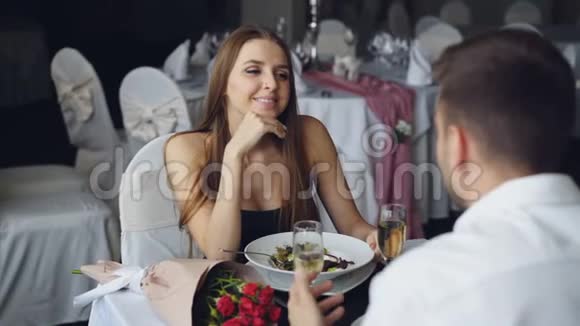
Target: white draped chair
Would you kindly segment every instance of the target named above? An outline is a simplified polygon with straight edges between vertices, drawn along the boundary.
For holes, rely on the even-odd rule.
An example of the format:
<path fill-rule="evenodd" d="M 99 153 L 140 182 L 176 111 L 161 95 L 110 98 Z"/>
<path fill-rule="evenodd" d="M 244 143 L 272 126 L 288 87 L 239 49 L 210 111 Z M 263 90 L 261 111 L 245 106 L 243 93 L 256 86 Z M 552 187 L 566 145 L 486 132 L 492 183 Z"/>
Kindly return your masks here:
<path fill-rule="evenodd" d="M 537 28 L 535 26 L 528 23 L 522 22 L 517 22 L 515 23 L 511 23 L 506 25 L 501 28 L 504 29 L 511 29 L 520 30 L 537 33 L 538 35 L 543 36 L 543 33 Z"/>
<path fill-rule="evenodd" d="M 38 166 L 14 168 L 0 172 L 3 194 L 0 200 L 0 289 L 0 325 L 52 325 L 88 319 L 89 310 L 74 309 L 71 304 L 73 297 L 95 286 L 94 282 L 85 278 L 74 278 L 70 272 L 83 264 L 101 259 L 119 259 L 119 244 L 120 236 L 118 219 L 111 208 L 87 190 L 88 174 L 80 173 L 77 160 L 77 170 L 60 166 Z M 94 72 L 77 52 L 70 48 L 59 52 L 53 61 L 52 71 L 71 142 L 81 150 L 85 149 L 89 152 L 110 150 L 116 136 L 111 124 L 111 134 L 107 133 L 105 118 L 109 118 L 108 112 L 102 112 L 104 100 L 102 90 Z M 88 136 L 90 131 L 94 132 L 93 137 Z"/>
<path fill-rule="evenodd" d="M 445 3 L 442 7 L 440 12 L 440 16 L 442 20 L 454 26 L 467 26 L 472 24 L 472 17 L 470 8 L 468 7 L 466 3 L 460 0 L 452 0 Z"/>
<path fill-rule="evenodd" d="M 167 58 L 164 63 L 163 68 L 163 72 L 169 76 L 172 79 L 177 81 L 186 79 L 188 75 L 189 56 L 190 40 L 186 40 L 177 47 Z"/>
<path fill-rule="evenodd" d="M 118 219 L 104 202 L 95 198 L 92 194 L 85 192 L 61 193 L 14 197 L 0 201 L 0 325 L 23 325 L 38 326 L 63 324 L 89 319 L 89 309 L 77 309 L 72 306 L 72 301 L 75 296 L 93 288 L 95 284 L 90 278 L 70 274 L 73 269 L 78 269 L 81 265 L 98 260 L 119 260 L 119 246 L 120 236 Z"/>
<path fill-rule="evenodd" d="M 159 70 L 151 67 L 142 67 L 132 70 L 122 81 L 119 95 L 124 125 L 132 158 L 142 146 L 159 136 L 175 132 L 190 130 L 192 127 L 184 97 L 176 83 Z"/>
<path fill-rule="evenodd" d="M 352 32 L 345 24 L 338 20 L 332 19 L 327 19 L 320 22 L 318 38 L 317 39 L 317 50 L 318 58 L 323 61 L 331 61 L 336 56 L 340 56 L 355 55 L 356 44 L 350 43 L 348 39 L 352 36 Z"/>
<path fill-rule="evenodd" d="M 415 86 L 424 86 L 432 83 L 432 65 L 441 55 L 446 48 L 462 41 L 462 35 L 456 28 L 444 22 L 439 21 L 435 24 L 433 20 L 434 24 L 425 28 L 416 38 L 411 47 L 409 65 L 407 76 L 407 84 Z"/>
<path fill-rule="evenodd" d="M 159 136 L 142 147 L 129 164 L 122 178 L 120 197 L 121 245 L 121 256 L 123 264 L 144 267 L 163 260 L 174 258 L 201 258 L 202 254 L 196 245 L 192 241 L 186 227 L 180 227 L 179 218 L 179 209 L 168 181 L 164 153 L 165 144 L 172 134 Z"/>
<path fill-rule="evenodd" d="M 104 196 L 108 195 L 110 199 L 115 195 L 118 187 L 118 181 L 115 177 L 115 169 L 123 167 L 116 166 L 123 163 L 124 156 L 120 156 L 120 163 L 115 157 L 115 150 L 122 147 L 120 138 L 113 125 L 103 89 L 97 74 L 90 62 L 77 50 L 70 48 L 62 48 L 54 57 L 51 64 L 51 76 L 54 83 L 70 143 L 78 149 L 75 166 L 80 173 L 88 178 L 97 168 L 104 171 L 93 177 L 99 177 L 91 186 L 91 190 L 100 192 Z"/>
<path fill-rule="evenodd" d="M 426 15 L 428 16 L 424 16 L 417 20 L 414 31 L 416 36 L 420 35 L 427 30 L 433 26 L 434 26 L 442 22 L 440 18 L 434 16 Z"/>
<path fill-rule="evenodd" d="M 3 186 L 0 190 L 0 198 L 5 198 L 24 195 L 28 196 L 42 194 L 60 192 L 76 192 L 90 190 L 103 190 L 111 194 L 116 193 L 114 175 L 114 149 L 121 143 L 112 123 L 100 81 L 91 64 L 76 50 L 68 48 L 64 48 L 57 53 L 51 62 L 51 75 L 55 85 L 57 94 L 70 142 L 78 151 L 74 168 L 62 165 L 36 165 L 12 168 L 7 168 L 0 170 L 0 182 Z M 108 169 L 100 174 L 98 180 L 93 186 L 89 188 L 89 178 L 93 168 L 103 162 Z"/>
<path fill-rule="evenodd" d="M 519 23 L 528 23 L 534 25 L 540 25 L 543 23 L 543 19 L 541 11 L 536 5 L 530 2 L 526 1 L 517 1 L 508 8 L 504 17 L 504 21 L 506 24 Z"/>

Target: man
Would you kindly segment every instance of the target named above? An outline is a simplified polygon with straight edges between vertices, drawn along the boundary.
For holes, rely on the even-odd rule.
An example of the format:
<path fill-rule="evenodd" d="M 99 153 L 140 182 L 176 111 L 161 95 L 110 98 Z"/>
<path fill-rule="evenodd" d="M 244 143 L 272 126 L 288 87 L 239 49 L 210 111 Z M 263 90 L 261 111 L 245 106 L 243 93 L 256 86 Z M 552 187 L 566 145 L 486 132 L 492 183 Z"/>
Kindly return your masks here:
<path fill-rule="evenodd" d="M 580 191 L 571 178 L 557 173 L 573 124 L 575 111 L 575 83 L 571 68 L 555 47 L 536 34 L 522 31 L 504 30 L 478 36 L 448 49 L 434 68 L 441 90 L 436 109 L 437 147 L 438 162 L 449 190 L 456 202 L 467 209 L 454 226 L 453 232 L 438 237 L 397 259 L 371 282 L 370 303 L 362 325 L 580 325 Z M 290 293 L 289 318 L 293 324 L 302 326 L 324 324 L 321 312 L 332 311 L 327 304 L 319 310 L 308 286 L 307 277 L 299 272 Z M 331 321 L 343 312 L 340 306 Z"/>

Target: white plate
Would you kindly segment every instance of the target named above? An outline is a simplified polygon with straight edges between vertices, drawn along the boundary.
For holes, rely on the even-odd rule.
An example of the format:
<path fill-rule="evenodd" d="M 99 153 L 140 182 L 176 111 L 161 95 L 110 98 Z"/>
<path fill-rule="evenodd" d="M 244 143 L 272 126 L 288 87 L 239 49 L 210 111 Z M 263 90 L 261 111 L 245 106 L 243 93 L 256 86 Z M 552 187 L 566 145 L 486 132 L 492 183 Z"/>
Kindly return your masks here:
<path fill-rule="evenodd" d="M 368 264 L 373 259 L 374 254 L 367 243 L 356 238 L 336 233 L 331 233 L 323 232 L 323 244 L 330 254 L 355 262 L 344 269 L 328 272 L 323 272 L 318 275 L 317 280 L 321 280 L 332 279 L 341 275 L 350 273 Z M 293 232 L 287 232 L 270 235 L 260 238 L 253 241 L 246 246 L 245 251 L 250 252 L 256 252 L 270 254 L 274 254 L 278 246 L 292 245 Z M 245 257 L 259 269 L 279 274 L 279 278 L 293 279 L 293 271 L 284 271 L 272 266 L 269 262 L 269 257 L 264 255 L 258 255 L 246 253 Z"/>
<path fill-rule="evenodd" d="M 333 295 L 339 293 L 345 293 L 353 289 L 358 286 L 370 277 L 375 269 L 375 263 L 371 262 L 351 273 L 344 274 L 333 279 L 332 281 L 334 285 L 332 290 L 323 295 Z M 293 280 L 292 276 L 277 273 L 260 268 L 255 268 L 264 279 L 266 284 L 270 285 L 274 289 L 280 291 L 288 292 L 292 284 Z M 256 267 L 256 265 L 248 261 L 248 265 Z M 321 282 L 318 279 L 315 283 Z"/>

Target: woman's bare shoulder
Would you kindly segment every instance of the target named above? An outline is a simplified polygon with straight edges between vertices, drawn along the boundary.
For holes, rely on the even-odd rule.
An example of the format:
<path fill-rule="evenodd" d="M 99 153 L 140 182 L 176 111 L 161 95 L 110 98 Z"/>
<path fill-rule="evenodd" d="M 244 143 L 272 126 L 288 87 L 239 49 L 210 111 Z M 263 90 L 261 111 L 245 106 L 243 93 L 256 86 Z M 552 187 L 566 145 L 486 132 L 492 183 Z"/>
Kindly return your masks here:
<path fill-rule="evenodd" d="M 302 127 L 302 132 L 303 132 L 305 136 L 312 136 L 312 135 L 317 133 L 326 132 L 326 129 L 322 122 L 316 118 L 308 115 L 299 115 L 299 121 Z"/>
<path fill-rule="evenodd" d="M 167 142 L 165 148 L 165 159 L 166 163 L 173 162 L 180 162 L 189 165 L 205 162 L 206 156 L 206 147 L 209 136 L 209 133 L 205 132 L 188 132 L 184 133 L 179 133 L 171 137 Z"/>
<path fill-rule="evenodd" d="M 330 136 L 326 128 L 322 122 L 314 117 L 305 115 L 299 115 L 302 131 L 303 146 L 305 146 L 307 158 L 310 163 L 313 164 L 322 160 L 327 160 L 334 157 L 336 155 L 334 145 Z"/>

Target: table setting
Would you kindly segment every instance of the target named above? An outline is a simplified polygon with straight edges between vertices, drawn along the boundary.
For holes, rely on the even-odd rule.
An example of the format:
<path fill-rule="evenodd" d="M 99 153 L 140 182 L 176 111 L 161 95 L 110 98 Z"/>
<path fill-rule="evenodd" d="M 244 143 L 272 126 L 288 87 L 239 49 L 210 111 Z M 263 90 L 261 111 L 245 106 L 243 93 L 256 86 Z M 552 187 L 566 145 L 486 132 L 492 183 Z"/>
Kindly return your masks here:
<path fill-rule="evenodd" d="M 228 319 L 243 318 L 249 314 L 257 314 L 268 324 L 287 325 L 286 303 L 296 267 L 319 274 L 313 284 L 331 279 L 334 284 L 334 288 L 323 296 L 344 293 L 346 314 L 340 324 L 348 325 L 364 313 L 368 304 L 368 289 L 372 276 L 387 266 L 393 259 L 424 243 L 424 239 L 406 240 L 406 209 L 401 204 L 382 205 L 379 223 L 379 245 L 382 255 L 379 260 L 365 241 L 336 233 L 323 232 L 321 222 L 306 220 L 295 223 L 293 231 L 274 234 L 259 238 L 250 243 L 238 253 L 249 261 L 245 263 L 230 261 L 216 261 L 204 259 L 169 259 L 144 267 L 123 265 L 112 261 L 100 261 L 94 264 L 81 266 L 74 274 L 83 274 L 99 282 L 99 286 L 74 298 L 74 303 L 77 308 L 92 305 L 89 325 L 192 325 L 205 324 L 209 317 L 216 324 L 226 324 Z M 219 302 L 226 292 L 239 303 L 242 297 L 247 297 L 247 306 L 223 310 L 229 299 Z M 271 297 L 266 303 L 260 295 Z"/>

